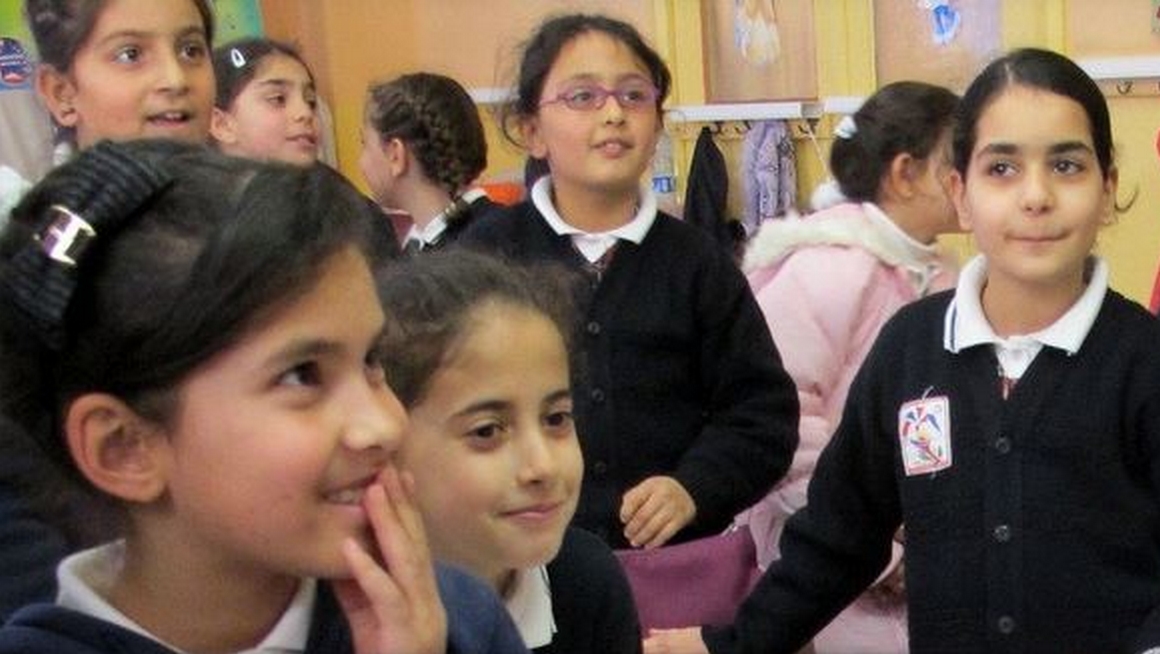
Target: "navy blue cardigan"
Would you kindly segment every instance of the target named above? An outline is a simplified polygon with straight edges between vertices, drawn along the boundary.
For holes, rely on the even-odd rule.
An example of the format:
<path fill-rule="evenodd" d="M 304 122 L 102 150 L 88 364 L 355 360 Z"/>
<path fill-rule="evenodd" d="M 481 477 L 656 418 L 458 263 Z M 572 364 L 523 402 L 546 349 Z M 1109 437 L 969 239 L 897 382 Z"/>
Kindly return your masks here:
<path fill-rule="evenodd" d="M 672 475 L 689 492 L 697 507 L 693 523 L 676 535 L 675 542 L 722 531 L 734 515 L 760 499 L 787 470 L 797 445 L 798 401 L 793 382 L 782 366 L 767 326 L 746 281 L 727 252 L 699 229 L 661 213 L 640 245 L 622 240 L 602 278 L 591 277 L 577 289 L 581 315 L 577 363 L 573 371 L 574 412 L 586 466 L 576 524 L 604 538 L 613 548 L 627 546 L 618 514 L 623 494 L 646 477 Z M 480 219 L 463 234 L 459 243 L 531 262 L 555 261 L 582 274 L 588 264 L 572 247 L 570 237 L 557 235 L 528 201 Z"/>
<path fill-rule="evenodd" d="M 1086 339 L 1076 355 L 1045 346 L 1006 400 L 1002 399 L 994 348 L 982 344 L 953 354 L 943 348 L 944 315 L 952 293 L 938 294 L 904 308 L 886 325 L 852 386 L 840 427 L 821 456 L 809 489 L 808 506 L 790 519 L 780 542 L 782 558 L 766 573 L 743 606 L 733 627 L 702 630 L 711 653 L 794 652 L 873 581 L 888 559 L 891 536 L 902 522 L 906 528 L 906 572 L 911 652 L 976 653 L 1137 652 L 1160 645 L 1160 325 L 1141 307 L 1110 290 Z M 905 475 L 899 437 L 902 403 L 922 398 L 947 397 L 952 465 L 935 473 Z"/>
<path fill-rule="evenodd" d="M 37 604 L 19 611 L 0 631 L 0 654 L 174 654 L 172 650 L 151 639 L 96 618 L 51 604 Z M 441 596 L 448 616 L 448 654 L 526 654 L 527 650 L 502 604 L 490 589 L 465 573 L 449 568 L 439 568 L 437 577 Z M 348 624 L 329 585 L 320 582 L 305 654 L 345 654 L 354 652 Z"/>

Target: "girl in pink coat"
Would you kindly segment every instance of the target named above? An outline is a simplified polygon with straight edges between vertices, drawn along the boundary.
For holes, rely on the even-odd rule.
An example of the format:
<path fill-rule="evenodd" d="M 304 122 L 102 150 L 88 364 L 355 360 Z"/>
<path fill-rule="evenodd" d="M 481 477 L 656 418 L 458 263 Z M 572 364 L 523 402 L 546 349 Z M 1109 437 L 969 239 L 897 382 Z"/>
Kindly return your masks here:
<path fill-rule="evenodd" d="M 818 455 L 835 430 L 853 378 L 883 324 L 900 307 L 931 292 L 954 286 L 956 268 L 935 244 L 939 234 L 959 231 L 955 211 L 943 185 L 950 168 L 950 132 L 958 97 L 942 87 L 916 82 L 899 82 L 885 86 L 867 100 L 857 112 L 838 123 L 829 164 L 842 196 L 839 203 L 805 217 L 765 222 L 747 248 L 743 266 L 775 340 L 781 347 L 784 365 L 795 381 L 801 405 L 800 444 L 789 472 L 765 498 L 737 518 L 750 525 L 762 568 L 778 557 L 777 541 L 787 518 L 806 503 L 806 490 Z M 892 562 L 877 583 L 814 639 L 816 654 L 880 654 L 908 652 L 900 533 Z"/>

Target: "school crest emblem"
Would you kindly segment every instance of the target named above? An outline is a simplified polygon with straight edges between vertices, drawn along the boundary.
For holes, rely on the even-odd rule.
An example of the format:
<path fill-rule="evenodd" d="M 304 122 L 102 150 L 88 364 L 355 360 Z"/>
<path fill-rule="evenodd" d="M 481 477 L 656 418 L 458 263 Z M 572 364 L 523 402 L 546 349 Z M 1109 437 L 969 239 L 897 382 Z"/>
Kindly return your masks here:
<path fill-rule="evenodd" d="M 902 462 L 907 476 L 913 476 L 932 473 L 948 468 L 952 465 L 951 420 L 948 397 L 944 396 L 925 397 L 904 403 L 899 409 L 899 438 Z"/>

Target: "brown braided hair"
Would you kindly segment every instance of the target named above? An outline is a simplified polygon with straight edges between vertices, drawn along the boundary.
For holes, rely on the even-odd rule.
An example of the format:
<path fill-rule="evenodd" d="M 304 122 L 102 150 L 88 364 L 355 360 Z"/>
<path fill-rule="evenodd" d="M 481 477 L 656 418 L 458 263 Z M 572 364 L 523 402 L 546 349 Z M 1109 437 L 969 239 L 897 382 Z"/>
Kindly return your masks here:
<path fill-rule="evenodd" d="M 449 77 L 432 73 L 415 73 L 404 75 L 388 82 L 372 84 L 368 91 L 367 121 L 384 141 L 397 137 L 408 146 L 428 177 L 454 196 L 480 175 L 487 165 L 487 143 L 479 113 L 473 100 L 461 85 Z"/>

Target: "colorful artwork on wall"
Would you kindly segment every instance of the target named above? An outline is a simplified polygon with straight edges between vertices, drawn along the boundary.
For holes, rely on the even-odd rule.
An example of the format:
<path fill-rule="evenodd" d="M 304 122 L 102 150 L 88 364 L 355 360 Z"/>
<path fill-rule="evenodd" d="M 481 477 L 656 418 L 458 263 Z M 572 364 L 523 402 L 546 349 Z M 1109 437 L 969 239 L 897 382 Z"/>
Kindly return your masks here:
<path fill-rule="evenodd" d="M 816 50 L 814 35 L 812 0 L 703 0 L 702 5 L 705 76 L 707 98 L 712 102 L 734 102 L 809 99 L 817 97 Z"/>

